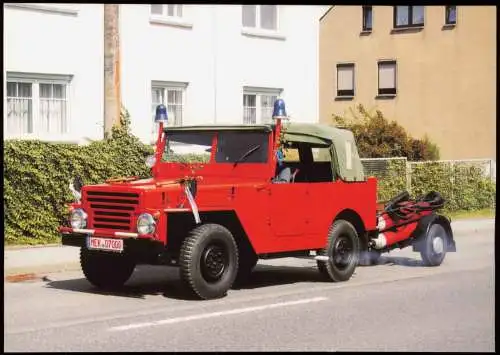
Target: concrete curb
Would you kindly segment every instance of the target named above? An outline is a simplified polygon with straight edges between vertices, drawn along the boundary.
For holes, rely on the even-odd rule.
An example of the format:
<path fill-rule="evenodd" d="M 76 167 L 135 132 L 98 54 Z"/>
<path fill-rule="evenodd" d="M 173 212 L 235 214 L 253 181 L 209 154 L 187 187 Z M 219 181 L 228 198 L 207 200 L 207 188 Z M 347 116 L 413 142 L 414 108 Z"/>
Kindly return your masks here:
<path fill-rule="evenodd" d="M 79 254 L 79 248 L 54 244 L 49 245 L 23 246 L 17 246 L 5 247 L 4 254 L 4 277 L 11 277 L 16 275 L 31 274 L 42 274 L 69 271 L 80 271 Z M 494 229 L 495 223 L 495 219 L 468 219 L 452 221 L 452 228 L 455 235 L 474 234 L 485 229 Z"/>

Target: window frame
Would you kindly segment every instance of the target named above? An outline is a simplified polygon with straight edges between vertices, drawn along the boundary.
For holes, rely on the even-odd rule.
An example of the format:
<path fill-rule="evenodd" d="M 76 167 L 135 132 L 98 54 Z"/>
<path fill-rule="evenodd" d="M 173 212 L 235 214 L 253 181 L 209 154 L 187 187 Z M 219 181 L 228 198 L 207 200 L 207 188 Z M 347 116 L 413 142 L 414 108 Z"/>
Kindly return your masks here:
<path fill-rule="evenodd" d="M 378 96 L 396 96 L 397 94 L 397 61 L 393 59 L 389 59 L 391 60 L 379 60 L 377 63 L 378 85 L 377 90 L 378 88 Z M 380 65 L 383 64 L 393 64 L 394 66 L 394 88 L 392 89 L 382 88 L 381 90 L 380 85 Z"/>
<path fill-rule="evenodd" d="M 365 32 L 372 32 L 373 28 L 373 6 L 362 6 L 362 31 Z M 366 23 L 367 13 L 368 9 L 370 11 L 371 21 L 371 27 L 367 27 Z"/>
<path fill-rule="evenodd" d="M 345 97 L 354 97 L 355 95 L 355 63 L 349 63 L 337 63 L 336 68 L 336 97 L 342 98 Z M 352 90 L 339 90 L 339 68 L 352 68 Z"/>
<path fill-rule="evenodd" d="M 157 128 L 154 119 L 156 106 L 160 104 L 164 104 L 167 108 L 168 122 L 168 126 L 181 126 L 185 125 L 186 111 L 187 93 L 188 83 L 184 82 L 174 82 L 158 81 L 152 80 L 150 87 L 150 105 L 152 109 L 152 127 L 153 139 L 156 140 Z M 181 109 L 182 117 L 181 115 L 180 125 L 175 124 L 177 119 L 175 116 L 172 121 L 171 113 L 168 109 L 168 90 L 173 91 L 182 91 L 182 98 Z M 162 90 L 162 94 L 163 102 L 157 103 L 153 102 L 153 90 L 158 89 Z"/>
<path fill-rule="evenodd" d="M 449 6 L 445 6 L 445 25 L 452 26 L 456 25 L 457 23 L 457 7 L 456 5 L 452 6 L 451 5 Z M 454 22 L 450 22 L 450 12 L 451 8 L 454 8 L 455 10 L 455 20 Z"/>
<path fill-rule="evenodd" d="M 418 24 L 413 23 L 413 8 L 417 6 L 422 6 L 420 5 L 413 5 L 409 6 L 400 6 L 408 8 L 408 23 L 406 24 L 398 25 L 397 22 L 397 10 L 398 6 L 393 6 L 393 28 L 397 29 L 402 28 L 420 28 L 425 26 L 425 9 L 426 7 L 422 5 L 423 9 L 423 14 L 424 14 L 422 23 L 416 23 Z"/>
<path fill-rule="evenodd" d="M 5 89 L 7 89 L 8 83 L 28 83 L 31 85 L 32 115 L 32 132 L 19 133 L 9 132 L 8 128 L 7 119 L 8 112 L 6 112 L 4 126 L 5 137 L 6 139 L 19 137 L 28 138 L 41 138 L 51 136 L 64 136 L 71 133 L 71 122 L 72 114 L 71 110 L 72 88 L 73 75 L 57 75 L 30 73 L 25 73 L 7 72 L 5 83 Z M 65 110 L 66 112 L 65 121 L 62 125 L 66 128 L 62 131 L 54 132 L 41 131 L 43 126 L 41 111 L 40 84 L 53 84 L 65 86 L 65 96 L 64 100 L 66 106 Z M 5 105 L 8 105 L 8 101 L 11 97 L 7 95 L 7 91 L 5 93 Z"/>
<path fill-rule="evenodd" d="M 241 25 L 244 30 L 256 31 L 273 32 L 271 33 L 278 32 L 280 28 L 279 24 L 280 16 L 280 5 L 271 5 L 263 4 L 269 6 L 275 6 L 276 10 L 276 20 L 275 18 L 276 25 L 276 29 L 271 29 L 263 28 L 261 22 L 261 12 L 260 10 L 263 5 L 257 4 L 242 4 L 241 7 Z M 256 6 L 255 21 L 255 26 L 253 27 L 245 26 L 243 23 L 243 13 L 246 6 Z"/>
<path fill-rule="evenodd" d="M 283 89 L 277 88 L 266 88 L 248 87 L 244 87 L 242 95 L 243 100 L 245 95 L 256 95 L 256 104 L 255 108 L 256 112 L 255 119 L 255 123 L 247 123 L 250 124 L 262 124 L 271 123 L 263 121 L 262 112 L 263 107 L 261 103 L 261 96 L 275 96 L 279 99 L 283 94 Z M 242 123 L 245 124 L 245 107 L 244 102 L 242 102 L 242 112 L 243 110 L 242 119 Z M 271 121 L 272 123 L 272 116 Z M 274 103 L 271 104 L 274 105 Z"/>

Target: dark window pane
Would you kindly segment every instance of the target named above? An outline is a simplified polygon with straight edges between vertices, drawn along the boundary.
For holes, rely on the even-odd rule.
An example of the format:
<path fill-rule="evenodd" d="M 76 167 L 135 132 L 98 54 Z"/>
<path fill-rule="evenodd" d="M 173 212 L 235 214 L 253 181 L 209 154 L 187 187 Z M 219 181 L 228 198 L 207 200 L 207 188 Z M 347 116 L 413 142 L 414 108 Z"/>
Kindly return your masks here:
<path fill-rule="evenodd" d="M 456 6 L 447 6 L 446 9 L 446 23 L 449 24 L 455 24 L 456 22 Z"/>
<path fill-rule="evenodd" d="M 17 83 L 13 82 L 8 82 L 7 85 L 7 96 L 12 97 L 16 97 L 17 95 Z"/>
<path fill-rule="evenodd" d="M 268 137 L 269 133 L 261 132 L 220 132 L 218 135 L 218 143 L 215 160 L 219 163 L 234 163 L 246 153 L 259 145 L 260 147 L 247 157 L 243 162 L 263 163 L 267 162 L 268 146 Z"/>
<path fill-rule="evenodd" d="M 404 26 L 409 24 L 409 7 L 407 6 L 396 6 L 396 26 Z"/>
<path fill-rule="evenodd" d="M 32 84 L 30 83 L 19 83 L 18 86 L 18 96 L 20 97 L 31 98 L 32 96 Z"/>
<path fill-rule="evenodd" d="M 423 25 L 424 23 L 424 6 L 413 6 L 412 9 L 412 24 L 417 25 Z"/>
<path fill-rule="evenodd" d="M 370 6 L 364 6 L 363 9 L 363 30 L 371 30 L 372 28 L 372 7 Z"/>
<path fill-rule="evenodd" d="M 242 8 L 242 25 L 245 27 L 255 27 L 256 25 L 256 5 L 243 5 Z"/>
<path fill-rule="evenodd" d="M 40 84 L 39 88 L 40 92 L 40 97 L 43 98 L 51 98 L 52 96 L 52 85 L 50 84 Z"/>

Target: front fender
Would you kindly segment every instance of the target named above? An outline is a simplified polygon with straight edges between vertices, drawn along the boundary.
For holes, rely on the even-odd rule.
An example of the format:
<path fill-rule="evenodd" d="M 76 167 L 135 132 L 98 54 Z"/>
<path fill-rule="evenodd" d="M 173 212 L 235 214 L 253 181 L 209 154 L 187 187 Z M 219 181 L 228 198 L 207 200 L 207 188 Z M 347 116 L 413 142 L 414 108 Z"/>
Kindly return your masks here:
<path fill-rule="evenodd" d="M 416 228 L 412 234 L 411 237 L 415 238 L 415 242 L 412 243 L 413 251 L 421 251 L 421 246 L 425 236 L 429 231 L 432 224 L 437 223 L 441 224 L 446 231 L 449 237 L 447 245 L 447 252 L 456 252 L 456 244 L 454 240 L 453 233 L 451 226 L 450 220 L 445 216 L 433 213 L 422 218 L 418 223 Z"/>

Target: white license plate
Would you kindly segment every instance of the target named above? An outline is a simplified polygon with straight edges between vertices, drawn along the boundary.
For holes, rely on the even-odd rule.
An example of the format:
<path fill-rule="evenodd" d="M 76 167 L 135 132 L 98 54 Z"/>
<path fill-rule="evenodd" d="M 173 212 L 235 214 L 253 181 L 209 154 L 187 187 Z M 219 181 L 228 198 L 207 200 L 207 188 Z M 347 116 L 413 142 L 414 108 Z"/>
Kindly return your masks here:
<path fill-rule="evenodd" d="M 87 241 L 87 245 L 89 249 L 104 250 L 108 251 L 123 252 L 123 239 L 107 238 L 92 237 L 88 237 Z"/>

